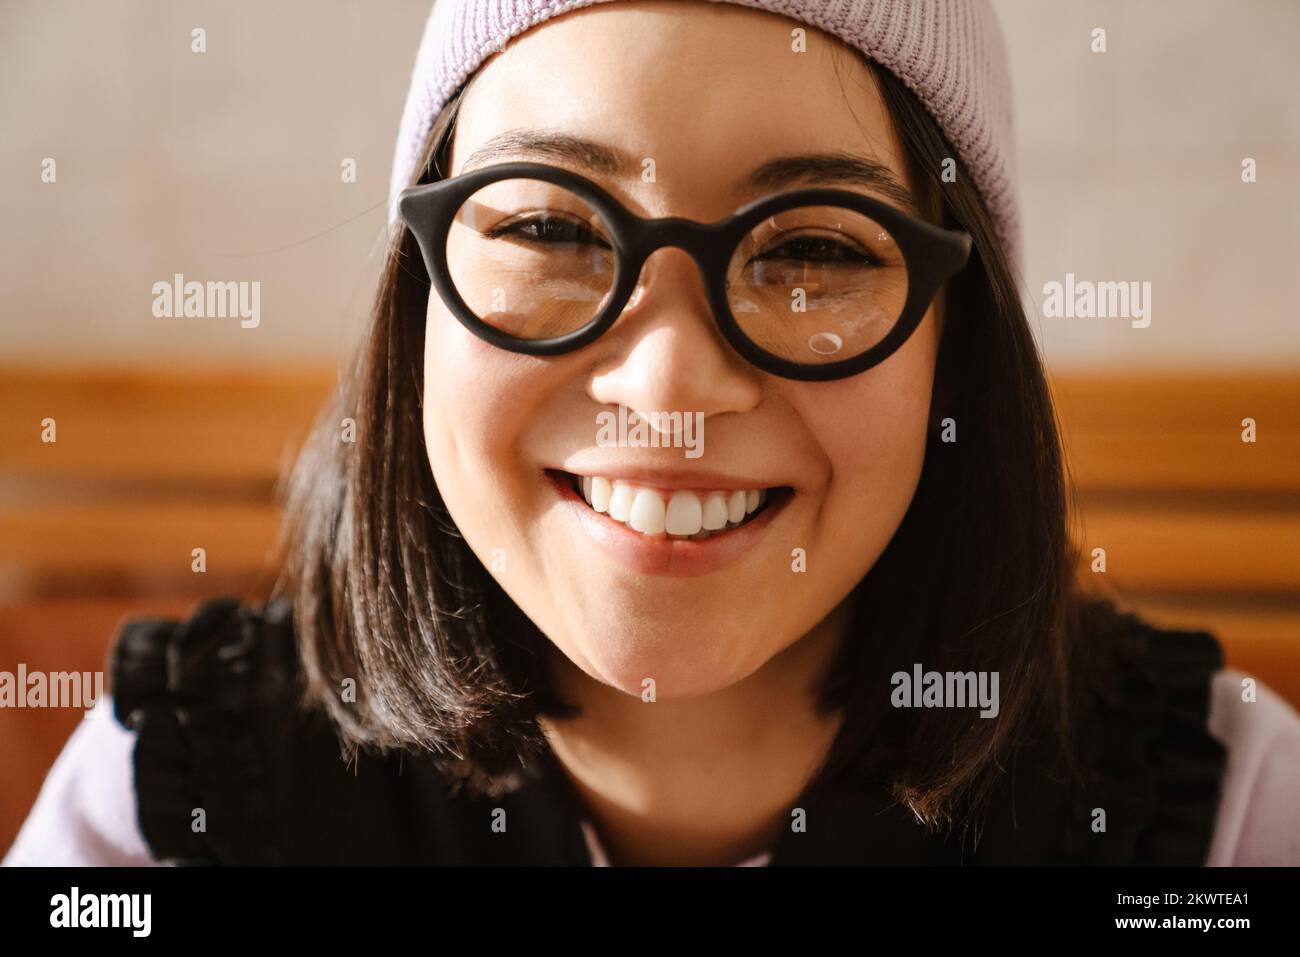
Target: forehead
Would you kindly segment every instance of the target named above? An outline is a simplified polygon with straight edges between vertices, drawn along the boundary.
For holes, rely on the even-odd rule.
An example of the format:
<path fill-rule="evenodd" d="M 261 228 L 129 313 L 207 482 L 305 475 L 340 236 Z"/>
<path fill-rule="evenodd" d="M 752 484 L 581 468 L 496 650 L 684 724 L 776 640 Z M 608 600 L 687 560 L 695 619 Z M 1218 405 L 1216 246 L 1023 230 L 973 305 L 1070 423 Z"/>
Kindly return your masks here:
<path fill-rule="evenodd" d="M 626 163 L 626 169 L 591 171 L 559 154 L 519 156 L 577 169 L 628 197 L 635 195 L 649 208 L 675 206 L 718 212 L 766 190 L 749 175 L 762 164 L 797 153 L 859 158 L 878 165 L 904 185 L 907 181 L 900 151 L 874 81 L 864 62 L 836 38 L 788 18 L 728 3 L 645 0 L 637 3 L 602 3 L 571 12 L 532 28 L 486 62 L 468 86 L 455 127 L 451 168 L 454 175 L 484 145 L 497 145 L 513 131 L 540 130 L 602 144 Z M 653 163 L 653 183 L 642 174 Z M 884 194 L 863 181 L 863 191 Z M 884 196 L 898 206 L 905 196 Z M 508 156 L 497 151 L 492 161 L 503 162 Z"/>

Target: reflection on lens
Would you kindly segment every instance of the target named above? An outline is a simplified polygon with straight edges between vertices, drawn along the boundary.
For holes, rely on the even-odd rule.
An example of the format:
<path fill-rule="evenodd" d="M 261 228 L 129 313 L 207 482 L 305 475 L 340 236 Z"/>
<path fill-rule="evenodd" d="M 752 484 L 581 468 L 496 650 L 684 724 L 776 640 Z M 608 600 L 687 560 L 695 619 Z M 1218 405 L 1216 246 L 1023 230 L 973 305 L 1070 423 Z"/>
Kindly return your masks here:
<path fill-rule="evenodd" d="M 809 349 L 820 355 L 833 355 L 839 352 L 843 346 L 843 339 L 833 333 L 820 332 L 809 338 Z"/>
<path fill-rule="evenodd" d="M 818 364 L 855 358 L 881 342 L 900 319 L 907 296 L 907 269 L 902 253 L 889 231 L 870 218 L 851 209 L 833 206 L 810 206 L 787 210 L 764 219 L 747 234 L 735 251 L 727 272 L 727 297 L 732 314 L 747 336 L 765 351 L 799 364 Z"/>
<path fill-rule="evenodd" d="M 446 249 L 450 278 L 461 298 L 481 321 L 516 338 L 531 340 L 556 338 L 581 329 L 597 316 L 615 284 L 616 256 L 610 228 L 589 204 L 567 188 L 540 180 L 519 178 L 490 183 L 470 196 L 460 207 L 449 230 Z"/>

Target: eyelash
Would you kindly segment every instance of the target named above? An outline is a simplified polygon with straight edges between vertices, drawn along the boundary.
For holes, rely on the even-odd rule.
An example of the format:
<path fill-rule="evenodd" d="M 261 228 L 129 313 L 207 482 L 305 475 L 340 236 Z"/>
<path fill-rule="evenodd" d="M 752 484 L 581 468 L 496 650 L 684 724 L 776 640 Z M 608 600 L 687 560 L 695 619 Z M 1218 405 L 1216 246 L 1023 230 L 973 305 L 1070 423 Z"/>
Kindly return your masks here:
<path fill-rule="evenodd" d="M 753 258 L 759 260 L 780 258 L 773 254 L 794 244 L 811 241 L 827 243 L 842 251 L 841 255 L 836 259 L 829 262 L 851 262 L 856 265 L 879 265 L 880 261 L 869 253 L 864 252 L 844 242 L 838 242 L 825 236 L 808 235 L 788 238 L 773 250 L 769 250 Z M 828 260 L 817 260 L 822 263 Z"/>
<path fill-rule="evenodd" d="M 489 238 L 494 239 L 504 236 L 515 236 L 534 243 L 546 244 L 546 239 L 536 236 L 526 235 L 522 232 L 523 228 L 534 226 L 544 227 L 557 223 L 580 230 L 580 235 L 596 237 L 596 235 L 587 224 L 578 222 L 568 217 L 552 215 L 542 215 L 525 218 L 516 218 L 493 227 L 484 234 Z M 597 236 L 599 246 L 607 249 L 612 248 L 608 242 L 600 241 Z"/>
<path fill-rule="evenodd" d="M 505 236 L 513 236 L 538 244 L 549 244 L 545 238 L 534 235 L 525 235 L 522 230 L 531 227 L 545 229 L 553 224 L 561 224 L 571 229 L 576 228 L 581 236 L 597 237 L 589 226 L 564 216 L 543 214 L 522 218 L 518 217 L 493 227 L 484 234 L 492 240 Z M 797 243 L 810 241 L 828 243 L 842 252 L 829 262 L 850 262 L 857 265 L 880 265 L 880 259 L 845 243 L 835 241 L 826 236 L 806 235 L 786 238 L 780 245 L 754 258 L 760 260 L 780 258 L 775 253 Z M 608 243 L 598 239 L 596 244 L 606 249 L 612 248 Z M 811 261 L 805 257 L 799 261 Z M 826 263 L 825 259 L 816 261 Z"/>

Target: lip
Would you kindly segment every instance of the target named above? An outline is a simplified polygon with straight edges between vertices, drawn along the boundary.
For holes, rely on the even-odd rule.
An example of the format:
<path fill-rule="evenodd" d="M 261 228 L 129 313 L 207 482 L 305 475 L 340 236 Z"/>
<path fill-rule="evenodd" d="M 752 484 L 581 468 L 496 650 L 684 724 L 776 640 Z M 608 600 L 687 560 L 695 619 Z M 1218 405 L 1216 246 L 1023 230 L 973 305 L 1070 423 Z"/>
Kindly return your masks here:
<path fill-rule="evenodd" d="M 739 528 L 703 541 L 675 540 L 662 536 L 647 536 L 589 507 L 572 487 L 569 478 L 561 472 L 547 469 L 542 476 L 586 535 L 602 552 L 632 571 L 642 574 L 672 577 L 697 577 L 717 571 L 739 560 L 758 545 L 760 540 L 793 497 L 793 491 L 787 488 L 772 497 L 762 511 Z M 643 483 L 651 486 L 675 475 L 681 483 L 694 482 L 705 473 L 655 473 L 651 471 L 632 473 L 656 477 L 652 480 L 646 479 Z M 766 486 L 714 485 L 706 481 L 702 484 L 659 485 L 666 488 L 712 488 L 720 490 Z M 622 473 L 610 477 L 624 478 Z"/>
<path fill-rule="evenodd" d="M 772 488 L 790 486 L 789 482 L 730 475 L 710 471 L 619 466 L 614 465 L 604 466 L 595 465 L 588 467 L 575 465 L 564 469 L 568 473 L 579 476 L 598 476 L 653 488 L 668 490 L 686 489 L 700 491 L 729 491 Z"/>

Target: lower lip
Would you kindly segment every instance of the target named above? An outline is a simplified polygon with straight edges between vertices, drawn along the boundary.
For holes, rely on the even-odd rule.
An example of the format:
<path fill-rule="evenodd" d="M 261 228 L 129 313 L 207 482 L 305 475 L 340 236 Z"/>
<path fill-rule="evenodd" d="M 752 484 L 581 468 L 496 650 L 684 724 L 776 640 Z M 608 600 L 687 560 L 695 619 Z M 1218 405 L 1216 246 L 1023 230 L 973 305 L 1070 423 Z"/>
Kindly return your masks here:
<path fill-rule="evenodd" d="M 676 540 L 663 536 L 649 536 L 632 530 L 623 523 L 595 511 L 580 498 L 566 477 L 547 472 L 543 475 L 583 530 L 603 552 L 633 571 L 643 574 L 676 577 L 691 577 L 709 574 L 734 562 L 755 547 L 761 537 L 790 500 L 789 493 L 765 506 L 759 514 L 738 528 L 702 541 Z"/>

